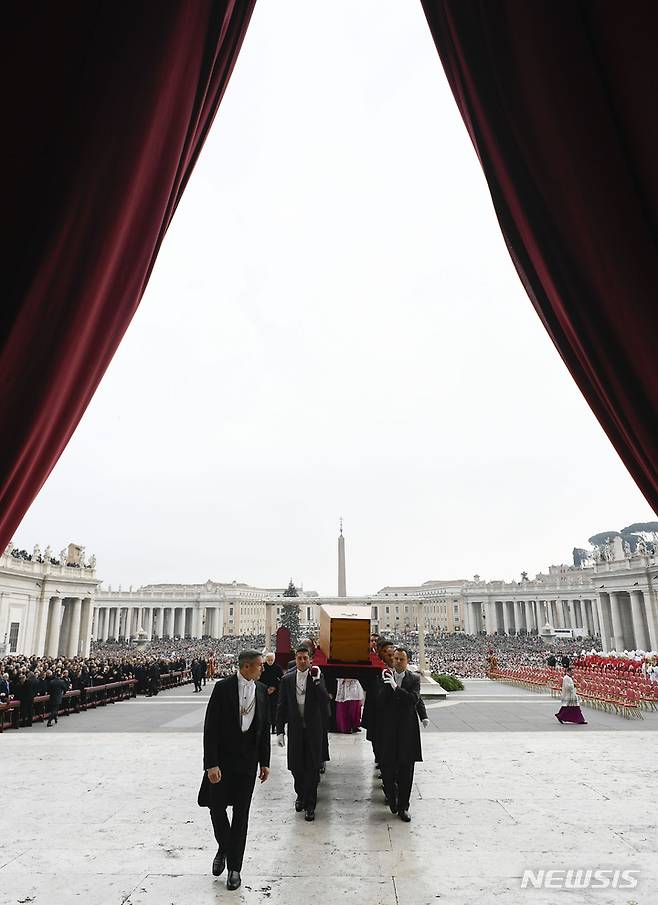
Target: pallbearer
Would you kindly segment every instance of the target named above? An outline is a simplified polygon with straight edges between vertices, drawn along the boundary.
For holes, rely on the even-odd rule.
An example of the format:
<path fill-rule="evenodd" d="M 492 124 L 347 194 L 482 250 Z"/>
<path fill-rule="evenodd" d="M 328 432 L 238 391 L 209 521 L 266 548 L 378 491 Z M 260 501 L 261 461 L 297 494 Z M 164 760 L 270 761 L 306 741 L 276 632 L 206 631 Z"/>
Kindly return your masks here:
<path fill-rule="evenodd" d="M 385 669 L 382 673 L 383 686 L 377 697 L 377 745 L 385 794 L 392 813 L 397 813 L 402 821 L 409 822 L 411 818 L 408 814 L 415 762 L 422 761 L 422 757 L 419 722 L 417 708 L 420 698 L 420 676 L 408 671 L 409 653 L 406 648 L 397 647 L 394 656 L 394 669 Z"/>
<path fill-rule="evenodd" d="M 294 778 L 294 786 L 296 795 L 295 808 L 297 812 L 305 811 L 305 820 L 314 821 L 320 771 L 323 755 L 323 728 L 330 700 L 318 666 L 311 667 L 308 648 L 301 646 L 296 649 L 295 670 L 287 672 L 281 680 L 277 716 L 277 739 L 280 746 L 285 747 L 284 726 L 288 724 L 288 742 L 287 765 Z"/>
<path fill-rule="evenodd" d="M 257 681 L 261 674 L 263 662 L 260 652 L 253 650 L 244 650 L 239 653 L 237 674 L 219 681 L 214 687 L 206 712 L 204 727 L 204 775 L 198 798 L 198 805 L 209 808 L 214 832 L 218 847 L 212 866 L 212 874 L 219 877 L 228 863 L 227 888 L 235 891 L 241 884 L 240 874 L 247 835 L 249 811 L 257 770 L 260 765 L 259 777 L 262 783 L 268 778 L 270 759 L 270 731 L 265 687 Z M 230 823 L 226 812 L 227 806 L 232 806 L 232 818 Z"/>

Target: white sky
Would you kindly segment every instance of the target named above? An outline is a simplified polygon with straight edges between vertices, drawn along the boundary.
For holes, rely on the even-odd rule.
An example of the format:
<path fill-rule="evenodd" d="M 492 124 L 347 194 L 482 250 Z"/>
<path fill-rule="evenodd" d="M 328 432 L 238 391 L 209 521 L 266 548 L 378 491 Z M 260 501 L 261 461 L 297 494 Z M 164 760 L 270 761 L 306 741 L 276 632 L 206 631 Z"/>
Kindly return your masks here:
<path fill-rule="evenodd" d="M 483 176 L 448 87 L 419 2 L 259 0 L 239 61 L 208 140 L 164 244 L 142 305 L 81 425 L 14 539 L 20 546 L 82 544 L 97 555 L 99 574 L 113 586 L 168 581 L 240 580 L 267 586 L 284 586 L 290 578 L 322 593 L 335 593 L 337 518 L 346 519 L 348 593 L 370 593 L 385 585 L 460 577 L 513 578 L 571 558 L 571 549 L 592 534 L 654 517 L 565 369 L 523 291 L 502 240 Z"/>

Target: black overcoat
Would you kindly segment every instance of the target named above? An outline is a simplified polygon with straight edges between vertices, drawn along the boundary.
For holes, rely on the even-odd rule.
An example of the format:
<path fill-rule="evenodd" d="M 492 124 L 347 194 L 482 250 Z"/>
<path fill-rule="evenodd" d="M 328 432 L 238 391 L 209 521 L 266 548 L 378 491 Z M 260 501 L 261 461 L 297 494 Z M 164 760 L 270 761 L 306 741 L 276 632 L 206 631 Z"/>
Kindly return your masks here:
<path fill-rule="evenodd" d="M 270 727 L 268 719 L 265 688 L 256 681 L 256 701 L 252 728 L 255 734 L 255 745 L 248 747 L 248 756 L 245 756 L 245 742 L 241 728 L 237 673 L 229 677 L 218 681 L 215 685 L 206 710 L 203 739 L 204 756 L 203 761 L 204 773 L 198 796 L 198 804 L 203 807 L 210 807 L 212 786 L 205 771 L 217 765 L 223 773 L 255 774 L 257 767 L 270 767 Z"/>
<path fill-rule="evenodd" d="M 386 764 L 398 764 L 422 761 L 422 754 L 417 706 L 420 699 L 420 677 L 416 674 L 406 671 L 400 688 L 395 690 L 385 682 L 377 695 L 377 742 L 380 762 Z"/>
<path fill-rule="evenodd" d="M 329 697 L 322 677 L 316 682 L 310 676 L 310 669 L 307 674 L 303 723 L 299 711 L 296 695 L 296 669 L 285 674 L 280 682 L 277 715 L 277 733 L 282 735 L 286 722 L 288 726 L 287 761 L 288 768 L 292 773 L 303 771 L 305 764 L 319 769 L 324 758 L 324 727 L 329 704 Z"/>

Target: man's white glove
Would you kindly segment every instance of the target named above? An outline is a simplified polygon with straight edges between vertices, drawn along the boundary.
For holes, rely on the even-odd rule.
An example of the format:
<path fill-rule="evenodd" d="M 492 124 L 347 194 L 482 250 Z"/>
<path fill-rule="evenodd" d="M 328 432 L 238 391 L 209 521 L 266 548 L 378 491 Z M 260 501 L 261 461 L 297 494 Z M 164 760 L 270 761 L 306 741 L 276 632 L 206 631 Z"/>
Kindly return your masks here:
<path fill-rule="evenodd" d="M 429 722 L 430 722 L 428 718 L 426 718 L 421 721 L 422 723 L 423 728 L 427 728 L 429 726 Z"/>
<path fill-rule="evenodd" d="M 387 684 L 394 690 L 398 687 L 393 674 L 394 673 L 390 672 L 383 675 L 383 681 Z"/>
<path fill-rule="evenodd" d="M 283 733 L 277 735 L 277 743 L 279 747 L 285 747 L 285 736 Z"/>

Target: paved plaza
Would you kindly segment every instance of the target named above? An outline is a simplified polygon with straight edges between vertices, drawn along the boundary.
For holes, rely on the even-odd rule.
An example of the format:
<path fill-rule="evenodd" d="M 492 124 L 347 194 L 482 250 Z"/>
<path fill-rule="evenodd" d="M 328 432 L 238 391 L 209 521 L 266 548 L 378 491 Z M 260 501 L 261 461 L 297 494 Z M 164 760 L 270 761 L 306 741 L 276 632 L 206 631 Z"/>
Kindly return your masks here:
<path fill-rule="evenodd" d="M 0 903 L 48 905 L 203 905 L 220 902 L 341 905 L 463 905 L 482 902 L 648 905 L 658 897 L 658 777 L 655 767 L 658 714 L 648 713 L 644 721 L 630 721 L 585 709 L 588 726 L 559 726 L 553 715 L 559 704 L 549 697 L 483 680 L 466 680 L 466 691 L 427 705 L 432 727 L 423 733 L 424 763 L 417 765 L 410 824 L 405 826 L 385 808 L 364 734 L 330 737 L 332 760 L 321 783 L 316 822 L 308 825 L 293 810 L 292 780 L 285 768 L 285 751 L 273 747 L 271 780 L 255 789 L 241 890 L 230 893 L 209 871 L 215 848 L 207 810 L 196 807 L 196 795 L 202 772 L 201 727 L 211 683 L 198 695 L 188 687 L 66 718 L 50 730 L 42 724 L 1 735 L 3 839 L 0 854 Z M 572 890 L 521 888 L 523 870 L 596 868 L 638 871 L 637 888 Z"/>

